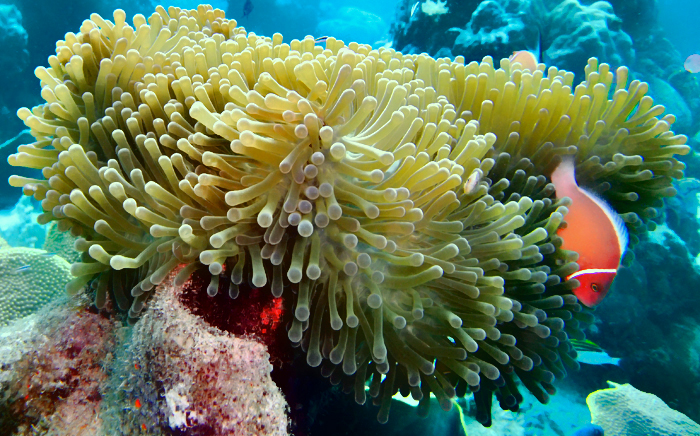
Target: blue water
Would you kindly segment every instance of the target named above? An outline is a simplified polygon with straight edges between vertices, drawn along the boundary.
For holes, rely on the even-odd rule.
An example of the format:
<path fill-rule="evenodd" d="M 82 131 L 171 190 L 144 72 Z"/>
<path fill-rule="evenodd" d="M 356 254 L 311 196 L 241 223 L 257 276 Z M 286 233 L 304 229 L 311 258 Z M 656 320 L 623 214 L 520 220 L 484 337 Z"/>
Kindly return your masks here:
<path fill-rule="evenodd" d="M 413 406 L 396 401 L 389 424 L 378 425 L 375 408 L 356 406 L 351 399 L 331 395 L 315 400 L 310 434 L 455 435 L 599 436 L 584 401 L 590 393 L 607 387 L 606 380 L 630 384 L 641 391 L 656 395 L 669 406 L 700 423 L 700 256 L 700 86 L 700 73 L 685 71 L 683 62 L 692 54 L 700 53 L 700 0 L 613 0 L 611 5 L 581 0 L 582 6 L 599 5 L 575 18 L 599 32 L 577 40 L 577 36 L 588 31 L 586 25 L 562 34 L 568 22 L 533 21 L 533 10 L 554 9 L 561 3 L 554 0 L 448 0 L 444 2 L 397 0 L 298 1 L 288 0 L 224 0 L 211 3 L 250 31 L 260 35 L 284 34 L 286 42 L 293 38 L 334 36 L 339 39 L 441 57 L 463 56 L 468 62 L 490 55 L 497 59 L 521 50 L 531 50 L 540 62 L 573 71 L 581 82 L 586 59 L 593 55 L 615 67 L 627 65 L 633 77 L 651 84 L 649 94 L 676 116 L 675 132 L 687 136 L 692 152 L 681 159 L 687 167 L 684 180 L 675 184 L 679 195 L 665 199 L 663 213 L 655 220 L 659 228 L 645 236 L 634 249 L 635 260 L 621 268 L 610 295 L 596 310 L 597 321 L 586 330 L 586 336 L 600 347 L 593 361 L 581 363 L 581 371 L 571 371 L 546 406 L 527 393 L 518 412 L 503 411 L 494 400 L 492 429 L 486 431 L 477 421 L 475 401 L 468 395 L 449 412 L 441 412 L 435 404 L 427 420 L 415 419 Z M 118 2 L 31 2 L 19 0 L 0 5 L 0 82 L 0 195 L 0 235 L 14 247 L 44 248 L 46 229 L 34 222 L 42 210 L 39 202 L 27 199 L 20 202 L 21 188 L 11 188 L 3 181 L 12 174 L 41 178 L 40 170 L 16 169 L 6 163 L 7 157 L 31 139 L 15 114 L 20 107 L 41 104 L 39 85 L 32 71 L 54 53 L 55 42 L 69 31 L 76 31 L 92 11 L 108 18 L 115 7 L 125 8 L 128 16 L 151 13 L 154 5 L 145 0 Z M 196 7 L 197 2 L 185 1 L 165 4 L 185 8 Z M 6 404 L 0 403 L 0 434 L 2 429 Z"/>

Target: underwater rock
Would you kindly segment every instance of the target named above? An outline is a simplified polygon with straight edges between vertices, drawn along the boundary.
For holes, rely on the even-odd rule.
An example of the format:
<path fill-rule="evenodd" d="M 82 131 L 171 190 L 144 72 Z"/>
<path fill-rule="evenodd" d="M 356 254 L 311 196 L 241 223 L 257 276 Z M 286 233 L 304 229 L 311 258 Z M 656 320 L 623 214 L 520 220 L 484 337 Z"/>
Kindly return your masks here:
<path fill-rule="evenodd" d="M 28 35 L 25 29 L 22 25 L 22 15 L 18 8 L 14 5 L 2 4 L 0 9 L 0 43 L 3 49 L 0 53 L 0 65 L 2 65 L 2 69 L 0 69 L 0 77 L 5 80 L 22 72 L 28 65 L 29 57 L 29 53 L 27 49 L 28 41 Z"/>
<path fill-rule="evenodd" d="M 0 4 L 0 47 L 0 84 L 12 83 L 12 86 L 4 86 L 0 96 L 0 116 L 2 120 L 0 124 L 0 144 L 13 137 L 20 128 L 21 125 L 14 120 L 12 114 L 17 108 L 16 100 L 17 94 L 15 84 L 22 84 L 21 75 L 29 65 L 28 34 L 22 24 L 23 16 L 17 6 L 10 4 Z M 7 207 L 11 201 L 7 201 L 7 195 L 1 195 L 0 200 L 0 207 Z M 0 158 L 0 162 L 4 160 L 7 150 Z M 0 163 L 0 169 L 6 168 L 5 163 Z"/>
<path fill-rule="evenodd" d="M 115 322 L 89 309 L 89 297 L 84 295 L 70 300 L 64 299 L 37 313 L 16 321 L 8 326 L 0 328 L 0 434 L 9 435 L 51 434 L 57 436 L 95 436 L 105 434 L 101 429 L 100 409 L 102 400 L 101 389 L 108 377 L 103 365 L 108 361 L 115 346 Z"/>
<path fill-rule="evenodd" d="M 34 248 L 40 248 L 44 244 L 46 236 L 46 231 L 45 227 L 37 223 L 37 218 L 42 212 L 41 208 L 38 204 L 27 197 L 21 196 L 16 203 L 11 209 L 0 210 L 0 233 L 10 246 L 18 246 Z"/>
<path fill-rule="evenodd" d="M 367 11 L 353 7 L 345 7 L 338 9 L 334 9 L 334 13 L 332 17 L 319 22 L 316 28 L 315 34 L 319 37 L 326 35 L 332 35 L 338 39 L 345 41 L 349 41 L 358 40 L 358 42 L 369 44 L 374 44 L 384 36 L 388 29 L 388 26 L 381 17 Z"/>
<path fill-rule="evenodd" d="M 700 203 L 698 196 L 698 192 L 700 192 L 700 180 L 691 177 L 687 177 L 677 183 L 678 193 L 676 197 L 670 198 L 664 200 L 666 206 L 664 212 L 665 224 L 671 230 L 681 239 L 692 257 L 696 257 L 700 252 L 700 223 L 697 216 Z"/>
<path fill-rule="evenodd" d="M 467 59 L 480 59 L 488 55 L 498 58 L 508 57 L 514 50 L 525 49 L 538 50 L 539 32 L 537 28 L 536 18 L 531 15 L 529 5 L 519 0 L 488 0 L 481 3 L 473 13 L 470 20 L 464 29 L 454 28 L 449 30 L 459 32 L 451 51 L 456 54 L 468 54 Z"/>
<path fill-rule="evenodd" d="M 657 102 L 663 105 L 667 108 L 667 112 L 675 114 L 676 120 L 673 126 L 681 132 L 688 132 L 693 121 L 691 112 L 682 95 L 668 83 L 660 78 L 650 76 L 648 82 L 652 91 L 650 93 Z"/>
<path fill-rule="evenodd" d="M 462 29 L 481 2 L 477 0 L 447 0 L 443 5 L 450 13 L 429 15 L 425 13 L 417 2 L 413 0 L 401 0 L 396 7 L 395 19 L 391 26 L 390 34 L 393 38 L 393 47 L 404 53 L 420 53 L 425 52 L 435 54 L 441 49 L 451 49 L 460 33 L 449 29 Z"/>
<path fill-rule="evenodd" d="M 592 416 L 592 422 L 604 428 L 606 436 L 669 436 L 673 435 L 694 436 L 700 435 L 700 426 L 683 414 L 671 408 L 657 396 L 639 390 L 628 384 L 620 384 L 608 382 L 611 388 L 596 391 L 589 395 L 587 400 Z"/>
<path fill-rule="evenodd" d="M 662 34 L 658 25 L 649 29 L 647 33 L 635 39 L 635 49 L 637 57 L 635 69 L 639 74 L 638 78 L 648 81 L 656 98 L 673 109 L 677 119 L 675 126 L 683 133 L 693 137 L 700 127 L 700 83 L 696 80 L 695 76 L 684 69 L 683 65 L 685 58 L 671 42 Z M 660 87 L 656 85 L 657 80 L 665 82 Z M 669 88 L 673 88 L 666 92 L 660 88 Z"/>
<path fill-rule="evenodd" d="M 286 401 L 269 376 L 272 368 L 266 346 L 254 340 L 234 336 L 209 325 L 189 312 L 180 301 L 180 290 L 167 285 L 161 288 L 136 326 L 124 328 L 109 306 L 98 313 L 87 294 L 56 301 L 39 312 L 0 328 L 0 434 L 33 434 L 32 429 L 58 436 L 99 435 L 118 434 L 143 434 L 252 435 L 287 435 Z"/>
<path fill-rule="evenodd" d="M 622 29 L 632 37 L 636 41 L 638 37 L 641 37 L 649 34 L 649 29 L 657 23 L 657 17 L 659 13 L 659 2 L 656 0 L 607 0 L 612 6 L 616 14 L 622 21 Z"/>
<path fill-rule="evenodd" d="M 148 308 L 130 333 L 127 351 L 117 359 L 116 371 L 122 378 L 112 377 L 113 386 L 125 380 L 123 389 L 112 389 L 108 398 L 116 409 L 128 408 L 131 412 L 114 415 L 119 420 L 118 427 L 131 434 L 141 431 L 150 434 L 178 433 L 216 435 L 287 435 L 286 401 L 270 377 L 272 368 L 266 346 L 255 340 L 232 335 L 208 324 L 188 310 L 181 301 L 182 288 L 167 282 L 157 290 Z M 108 420 L 109 426 L 118 425 Z"/>
<path fill-rule="evenodd" d="M 696 341 L 698 326 L 696 303 L 697 291 L 700 287 L 700 269 L 681 238 L 666 225 L 661 225 L 638 245 L 634 250 L 636 257 L 630 266 L 621 269 L 605 304 L 599 306 L 596 311 L 599 323 L 587 332 L 587 336 L 614 356 L 624 357 L 620 367 L 601 368 L 576 379 L 582 385 L 588 384 L 588 390 L 596 389 L 599 384 L 610 378 L 622 379 L 644 391 L 657 395 L 674 408 L 697 421 L 700 417 L 700 404 L 696 401 L 700 393 L 700 375 L 695 358 L 700 350 Z"/>

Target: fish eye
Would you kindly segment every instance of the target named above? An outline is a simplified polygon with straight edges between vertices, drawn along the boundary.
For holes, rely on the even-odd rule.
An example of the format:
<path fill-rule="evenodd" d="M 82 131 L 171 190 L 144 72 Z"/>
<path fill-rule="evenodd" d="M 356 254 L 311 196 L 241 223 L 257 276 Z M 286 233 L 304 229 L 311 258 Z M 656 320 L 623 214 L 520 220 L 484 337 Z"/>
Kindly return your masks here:
<path fill-rule="evenodd" d="M 599 292 L 600 290 L 600 288 L 598 284 L 597 283 L 593 283 L 591 286 L 592 290 L 595 292 Z"/>

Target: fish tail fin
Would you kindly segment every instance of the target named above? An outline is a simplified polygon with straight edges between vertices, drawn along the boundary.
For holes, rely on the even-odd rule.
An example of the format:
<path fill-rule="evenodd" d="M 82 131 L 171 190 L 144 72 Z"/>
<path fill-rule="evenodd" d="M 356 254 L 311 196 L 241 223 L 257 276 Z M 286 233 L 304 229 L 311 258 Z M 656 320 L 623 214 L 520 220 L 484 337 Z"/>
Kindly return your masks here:
<path fill-rule="evenodd" d="M 575 163 L 574 156 L 570 155 L 562 156 L 562 161 L 551 174 L 551 179 L 557 191 L 566 190 L 566 186 L 576 185 L 575 174 Z"/>

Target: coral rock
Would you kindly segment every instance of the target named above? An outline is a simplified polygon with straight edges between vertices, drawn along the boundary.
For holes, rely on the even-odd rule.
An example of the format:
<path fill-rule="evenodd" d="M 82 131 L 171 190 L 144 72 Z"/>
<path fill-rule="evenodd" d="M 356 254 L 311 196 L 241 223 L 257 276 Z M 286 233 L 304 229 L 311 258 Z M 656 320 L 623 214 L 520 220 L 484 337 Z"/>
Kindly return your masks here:
<path fill-rule="evenodd" d="M 109 358 L 115 343 L 114 322 L 87 309 L 89 297 L 84 296 L 57 304 L 38 313 L 17 321 L 0 330 L 0 434 L 7 435 L 51 434 L 58 436 L 99 435 L 102 423 L 99 414 L 102 399 L 101 387 L 107 376 L 103 365 Z"/>
<path fill-rule="evenodd" d="M 553 65 L 579 73 L 577 66 L 582 65 L 588 57 L 594 56 L 616 66 L 632 63 L 634 56 L 631 38 L 621 28 L 621 20 L 614 14 L 612 6 L 608 2 L 600 1 L 588 6 L 580 4 L 578 0 L 567 0 L 560 3 L 547 14 L 548 29 L 545 33 L 546 54 Z"/>
<path fill-rule="evenodd" d="M 604 428 L 606 436 L 687 436 L 700 435 L 700 426 L 685 415 L 668 407 L 661 399 L 654 395 L 640 391 L 628 384 L 619 384 L 608 382 L 612 388 L 595 391 L 587 397 L 587 403 L 592 413 L 592 422 Z"/>
<path fill-rule="evenodd" d="M 29 54 L 27 50 L 28 39 L 28 35 L 22 24 L 22 14 L 16 6 L 11 4 L 0 5 L 0 37 L 0 41 L 4 48 L 0 56 L 0 62 L 3 66 L 3 71 L 0 75 L 0 77 L 4 77 L 21 73 L 28 63 L 29 58 Z"/>
<path fill-rule="evenodd" d="M 45 251 L 31 248 L 8 248 L 0 250 L 0 326 L 6 324 L 15 319 L 31 314 L 63 294 L 66 283 L 71 279 L 70 266 L 63 258 L 56 256 L 49 256 Z"/>
<path fill-rule="evenodd" d="M 129 348 L 121 362 L 131 376 L 128 380 L 122 399 L 133 412 L 120 415 L 122 429 L 147 429 L 157 435 L 174 430 L 185 431 L 190 434 L 225 435 L 287 435 L 286 403 L 281 392 L 270 378 L 272 367 L 266 347 L 255 340 L 236 337 L 209 325 L 189 312 L 180 301 L 182 289 L 168 283 L 157 291 L 148 309 L 134 328 Z"/>

